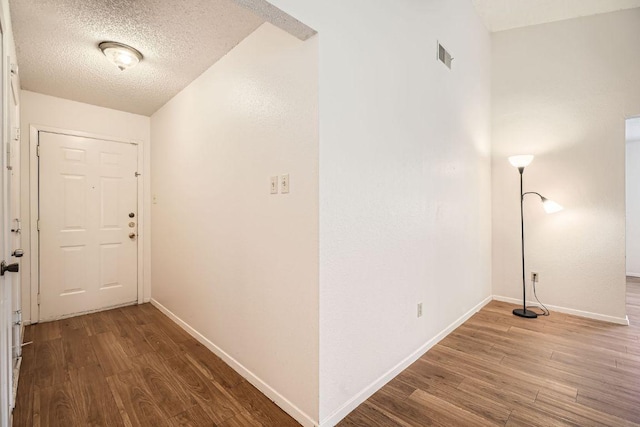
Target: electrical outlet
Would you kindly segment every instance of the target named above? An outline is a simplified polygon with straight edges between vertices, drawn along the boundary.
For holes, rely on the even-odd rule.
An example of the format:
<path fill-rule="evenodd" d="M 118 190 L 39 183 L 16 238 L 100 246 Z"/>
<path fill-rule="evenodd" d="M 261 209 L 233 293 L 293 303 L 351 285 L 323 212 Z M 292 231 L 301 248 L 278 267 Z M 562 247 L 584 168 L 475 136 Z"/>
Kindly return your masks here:
<path fill-rule="evenodd" d="M 539 274 L 536 272 L 531 272 L 531 281 L 535 283 L 539 282 Z"/>
<path fill-rule="evenodd" d="M 421 302 L 417 304 L 417 318 L 422 317 L 423 312 L 422 307 L 423 309 L 423 306 Z"/>

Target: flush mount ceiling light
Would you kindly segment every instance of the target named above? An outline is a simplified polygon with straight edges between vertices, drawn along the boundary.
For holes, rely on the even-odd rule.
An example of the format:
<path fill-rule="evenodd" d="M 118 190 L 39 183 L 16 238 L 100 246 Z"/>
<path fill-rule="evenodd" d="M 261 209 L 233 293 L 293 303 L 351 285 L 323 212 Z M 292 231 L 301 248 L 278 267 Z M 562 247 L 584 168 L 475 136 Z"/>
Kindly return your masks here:
<path fill-rule="evenodd" d="M 116 42 L 106 41 L 99 44 L 99 47 L 105 56 L 122 71 L 133 67 L 138 64 L 143 57 L 139 51 L 129 46 Z"/>

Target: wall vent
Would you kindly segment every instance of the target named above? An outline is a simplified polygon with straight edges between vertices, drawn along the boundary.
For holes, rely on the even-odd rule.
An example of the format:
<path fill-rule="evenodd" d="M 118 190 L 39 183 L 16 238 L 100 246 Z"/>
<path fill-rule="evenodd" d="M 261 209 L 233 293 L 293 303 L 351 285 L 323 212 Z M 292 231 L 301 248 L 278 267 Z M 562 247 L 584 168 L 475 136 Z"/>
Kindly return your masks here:
<path fill-rule="evenodd" d="M 452 65 L 452 60 L 454 59 L 451 55 L 449 51 L 447 51 L 438 41 L 437 46 L 437 58 L 450 69 L 451 69 Z"/>

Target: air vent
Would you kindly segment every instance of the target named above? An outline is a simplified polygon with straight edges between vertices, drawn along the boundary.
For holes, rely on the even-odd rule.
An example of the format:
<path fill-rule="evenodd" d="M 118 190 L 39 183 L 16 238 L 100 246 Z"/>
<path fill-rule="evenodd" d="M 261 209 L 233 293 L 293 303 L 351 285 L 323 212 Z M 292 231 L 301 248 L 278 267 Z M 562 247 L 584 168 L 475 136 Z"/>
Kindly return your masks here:
<path fill-rule="evenodd" d="M 453 57 L 451 55 L 449 51 L 447 51 L 438 41 L 438 46 L 437 55 L 438 59 L 450 69 L 451 69 Z"/>

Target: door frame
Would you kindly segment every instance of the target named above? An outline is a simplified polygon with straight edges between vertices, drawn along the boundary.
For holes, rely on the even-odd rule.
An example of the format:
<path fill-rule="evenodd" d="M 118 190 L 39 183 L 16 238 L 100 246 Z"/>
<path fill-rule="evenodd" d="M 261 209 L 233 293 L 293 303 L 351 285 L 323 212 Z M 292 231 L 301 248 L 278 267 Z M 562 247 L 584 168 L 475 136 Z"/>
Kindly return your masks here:
<path fill-rule="evenodd" d="M 30 283 L 31 307 L 31 323 L 38 323 L 40 319 L 38 297 L 40 285 L 39 274 L 39 267 L 40 259 L 38 221 L 39 217 L 39 165 L 37 149 L 39 142 L 39 132 L 45 132 L 129 144 L 137 146 L 137 168 L 140 174 L 137 180 L 138 243 L 137 248 L 137 303 L 141 305 L 144 301 L 144 243 L 145 239 L 144 232 L 144 173 L 144 162 L 143 141 L 103 135 L 87 132 L 64 129 L 43 125 L 31 124 L 29 131 L 30 136 L 29 161 L 30 232 L 30 243 L 31 263 L 30 267 L 31 277 Z"/>

